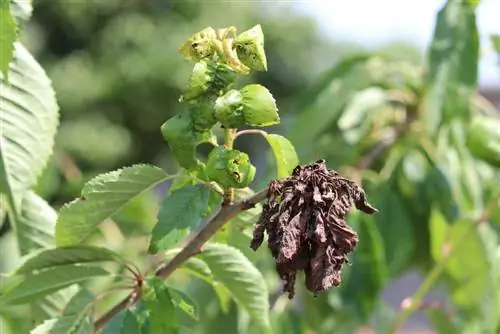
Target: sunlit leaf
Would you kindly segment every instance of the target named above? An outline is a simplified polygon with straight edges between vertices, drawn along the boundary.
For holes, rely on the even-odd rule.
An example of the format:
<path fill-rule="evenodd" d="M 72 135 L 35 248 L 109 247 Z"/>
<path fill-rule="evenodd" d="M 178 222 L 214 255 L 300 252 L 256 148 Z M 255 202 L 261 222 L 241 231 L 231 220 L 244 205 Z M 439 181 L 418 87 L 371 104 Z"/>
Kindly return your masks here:
<path fill-rule="evenodd" d="M 451 249 L 455 249 L 446 262 L 446 273 L 449 278 L 449 283 L 452 298 L 455 304 L 464 307 L 468 307 L 473 306 L 484 298 L 487 292 L 488 282 L 490 275 L 490 265 L 485 247 L 479 234 L 474 222 L 466 221 L 460 221 L 448 227 L 440 245 L 433 243 L 432 247 L 434 253 L 438 253 L 438 249 L 441 249 L 440 257 L 435 260 L 440 261 Z"/>
<path fill-rule="evenodd" d="M 475 116 L 469 125 L 467 132 L 467 145 L 472 155 L 479 159 L 480 159 L 495 167 L 500 168 L 500 118 L 497 117 Z"/>
<path fill-rule="evenodd" d="M 151 333 L 164 333 L 166 334 L 178 332 L 178 322 L 177 315 L 175 311 L 175 306 L 173 302 L 168 288 L 162 280 L 156 277 L 152 277 L 147 279 L 143 298 L 146 306 L 149 311 Z"/>
<path fill-rule="evenodd" d="M 39 273 L 27 276 L 18 284 L 5 292 L 0 298 L 0 302 L 11 304 L 20 304 L 30 302 L 34 300 L 76 283 L 82 282 L 95 277 L 110 275 L 110 273 L 102 268 L 96 267 L 69 265 L 48 269 Z"/>
<path fill-rule="evenodd" d="M 289 140 L 282 136 L 274 134 L 266 134 L 265 137 L 269 143 L 271 147 L 276 160 L 277 172 L 277 178 L 283 178 L 291 175 L 294 168 L 299 164 L 299 160 L 297 154 L 293 145 Z"/>
<path fill-rule="evenodd" d="M 103 221 L 114 214 L 135 197 L 159 183 L 168 177 L 163 170 L 155 166 L 141 164 L 128 167 L 97 176 L 88 182 L 82 191 L 82 198 L 77 199 L 61 208 L 56 227 L 56 242 L 58 247 L 79 244 L 89 236 L 96 228 Z"/>
<path fill-rule="evenodd" d="M 21 201 L 20 212 L 12 218 L 16 228 L 15 231 L 19 248 L 22 255 L 28 254 L 29 252 L 45 248 L 53 247 L 54 243 L 54 230 L 57 214 L 53 208 L 43 199 L 31 191 L 26 191 Z"/>
<path fill-rule="evenodd" d="M 9 65 L 12 59 L 14 48 L 14 43 L 17 37 L 17 24 L 12 15 L 10 9 L 10 1 L 6 0 L 0 0 L 0 68 L 0 74 L 8 80 L 8 75 Z"/>
<path fill-rule="evenodd" d="M 38 334 L 80 333 L 87 333 L 88 326 L 87 325 L 88 319 L 84 316 L 90 312 L 88 305 L 93 301 L 94 297 L 91 293 L 84 289 L 82 289 L 72 297 L 63 311 L 61 316 L 56 318 L 45 321 L 44 323 L 34 329 L 31 333 Z"/>
<path fill-rule="evenodd" d="M 475 6 L 465 1 L 447 1 L 443 8 L 439 11 L 433 39 L 429 54 L 428 83 L 429 87 L 426 99 L 426 111 L 424 115 L 428 129 L 435 131 L 441 124 L 449 121 L 454 118 L 462 118 L 467 119 L 469 115 L 469 103 L 477 85 L 479 49 L 479 39 L 476 25 Z"/>
<path fill-rule="evenodd" d="M 259 323 L 265 332 L 271 332 L 269 316 L 269 310 L 268 289 L 265 281 L 258 269 L 237 249 L 227 245 L 219 244 L 206 244 L 198 257 L 206 263 L 212 272 L 215 279 L 227 287 L 235 301 L 248 311 L 249 315 Z"/>
<path fill-rule="evenodd" d="M 194 185 L 187 185 L 180 189 L 176 190 L 164 198 L 158 214 L 158 221 L 153 229 L 149 250 L 150 253 L 155 253 L 166 250 L 172 247 L 185 236 L 189 233 L 189 230 L 198 226 L 202 219 L 208 204 L 210 190 L 207 186 L 200 184 Z"/>
<path fill-rule="evenodd" d="M 21 266 L 17 268 L 13 274 L 18 275 L 23 274 L 27 274 L 33 271 L 47 268 L 72 264 L 108 261 L 120 261 L 120 256 L 109 249 L 92 246 L 71 246 L 66 247 L 47 249 L 43 249 L 29 255 Z"/>
<path fill-rule="evenodd" d="M 0 134 L 0 192 L 8 195 L 9 203 L 15 213 L 19 212 L 19 208 L 24 192 L 34 185 L 45 166 L 51 153 L 59 117 L 59 109 L 54 94 L 51 82 L 42 68 L 24 46 L 16 42 L 14 46 L 14 58 L 10 65 L 9 84 L 2 79 L 0 81 L 0 123 L 2 127 Z"/>

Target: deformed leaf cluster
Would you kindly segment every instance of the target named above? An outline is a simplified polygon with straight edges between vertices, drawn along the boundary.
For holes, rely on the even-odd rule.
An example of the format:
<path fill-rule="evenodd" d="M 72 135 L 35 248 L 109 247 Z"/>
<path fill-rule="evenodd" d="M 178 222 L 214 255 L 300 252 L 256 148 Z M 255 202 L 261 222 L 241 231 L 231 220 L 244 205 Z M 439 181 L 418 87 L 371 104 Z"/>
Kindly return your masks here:
<path fill-rule="evenodd" d="M 276 262 L 277 273 L 285 283 L 284 290 L 288 292 L 289 298 L 293 298 L 297 271 L 304 271 L 306 288 L 315 294 L 339 285 L 342 265 L 348 261 L 347 254 L 353 251 L 358 241 L 358 235 L 345 223 L 345 218 L 353 203 L 360 210 L 368 214 L 378 211 L 367 202 L 364 191 L 355 183 L 341 176 L 335 170 L 328 170 L 324 160 L 320 160 L 313 164 L 296 167 L 292 176 L 279 181 L 272 181 L 269 188 L 268 201 L 264 206 L 261 216 L 255 227 L 251 248 L 257 250 L 264 240 L 264 232 L 268 233 L 268 246 Z"/>

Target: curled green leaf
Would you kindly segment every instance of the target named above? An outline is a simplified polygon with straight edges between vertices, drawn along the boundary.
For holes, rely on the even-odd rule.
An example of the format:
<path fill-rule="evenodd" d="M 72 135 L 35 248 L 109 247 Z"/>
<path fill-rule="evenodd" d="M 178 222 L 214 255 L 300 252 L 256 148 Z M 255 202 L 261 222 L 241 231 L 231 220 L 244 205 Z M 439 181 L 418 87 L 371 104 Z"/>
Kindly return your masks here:
<path fill-rule="evenodd" d="M 267 61 L 264 49 L 264 36 L 260 25 L 257 25 L 237 36 L 234 43 L 238 57 L 242 63 L 251 69 L 259 71 L 267 71 Z"/>
<path fill-rule="evenodd" d="M 164 138 L 168 143 L 174 154 L 179 164 L 183 167 L 187 169 L 196 167 L 200 162 L 196 159 L 196 147 L 200 144 L 206 142 L 216 145 L 216 138 L 212 131 L 208 130 L 199 132 L 194 129 L 193 119 L 191 110 L 186 110 L 186 111 L 171 118 L 164 123 L 161 127 L 161 131 Z"/>
<path fill-rule="evenodd" d="M 246 153 L 236 150 L 232 150 L 222 147 L 216 147 L 210 152 L 207 162 L 207 174 L 210 179 L 218 183 L 225 188 L 233 187 L 234 188 L 242 188 L 246 187 L 252 183 L 255 176 L 256 168 L 251 163 L 249 157 Z"/>
<path fill-rule="evenodd" d="M 181 101 L 189 101 L 197 98 L 203 95 L 217 95 L 220 91 L 234 82 L 236 78 L 236 74 L 228 65 L 205 60 L 201 60 L 195 64 L 185 94 L 181 97 Z"/>
<path fill-rule="evenodd" d="M 244 87 L 241 90 L 244 118 L 247 125 L 262 127 L 280 123 L 280 120 L 275 99 L 266 87 L 256 84 L 252 84 Z"/>
<path fill-rule="evenodd" d="M 245 119 L 243 113 L 243 101 L 242 96 L 240 91 L 236 90 L 230 90 L 225 94 L 217 99 L 214 106 L 214 113 L 216 120 L 220 122 L 224 127 L 229 128 L 236 128 L 241 126 L 245 124 Z"/>
<path fill-rule="evenodd" d="M 200 60 L 209 57 L 214 54 L 215 50 L 213 45 L 213 41 L 217 39 L 217 35 L 215 29 L 208 27 L 198 32 L 193 35 L 183 44 L 179 50 L 184 57 L 189 60 Z"/>
<path fill-rule="evenodd" d="M 257 126 L 261 127 L 276 124 L 280 122 L 276 101 L 268 89 L 261 85 L 255 84 L 244 86 L 241 90 L 231 90 L 216 100 L 214 108 L 214 113 L 216 120 L 220 122 L 223 126 L 230 128 L 236 128 L 245 124 L 253 126 Z"/>

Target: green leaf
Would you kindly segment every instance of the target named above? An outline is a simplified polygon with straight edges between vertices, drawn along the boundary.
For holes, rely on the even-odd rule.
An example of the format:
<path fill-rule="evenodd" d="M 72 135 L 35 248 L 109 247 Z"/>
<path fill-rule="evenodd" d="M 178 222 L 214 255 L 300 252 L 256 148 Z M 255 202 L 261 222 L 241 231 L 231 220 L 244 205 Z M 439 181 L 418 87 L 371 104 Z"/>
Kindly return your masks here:
<path fill-rule="evenodd" d="M 385 257 L 389 272 L 391 276 L 401 271 L 409 264 L 409 260 L 412 256 L 414 247 L 414 241 L 412 233 L 411 217 L 408 216 L 408 212 L 405 208 L 405 204 L 395 184 L 395 179 L 391 179 L 388 184 L 383 186 L 378 192 L 378 197 L 374 204 L 380 211 L 373 218 L 379 230 L 382 237 L 385 250 Z"/>
<path fill-rule="evenodd" d="M 277 172 L 277 178 L 283 178 L 291 175 L 295 167 L 299 164 L 299 160 L 297 154 L 293 145 L 289 140 L 282 136 L 274 134 L 266 134 L 265 137 L 271 147 L 274 154 L 276 160 Z"/>
<path fill-rule="evenodd" d="M 94 300 L 94 296 L 84 288 L 74 295 L 68 303 L 60 317 L 48 320 L 34 329 L 31 333 L 40 334 L 78 333 L 88 333 L 82 330 L 86 329 L 86 324 L 87 320 L 84 316 L 91 311 L 87 306 Z"/>
<path fill-rule="evenodd" d="M 296 143 L 303 143 L 308 145 L 334 121 L 343 109 L 345 105 L 355 93 L 364 88 L 368 87 L 373 81 L 367 68 L 367 64 L 374 56 L 362 55 L 349 58 L 337 64 L 322 77 L 318 82 L 308 93 L 311 97 L 305 97 L 300 104 L 302 108 L 308 108 L 300 113 L 292 126 L 290 127 L 289 138 Z M 329 105 L 326 113 L 325 111 L 325 105 Z"/>
<path fill-rule="evenodd" d="M 22 256 L 33 251 L 45 248 L 53 247 L 54 243 L 54 229 L 57 217 L 55 210 L 43 199 L 31 191 L 26 191 L 22 199 L 19 213 L 14 215 L 13 219 L 17 241 Z"/>
<path fill-rule="evenodd" d="M 356 211 L 350 217 L 350 223 L 357 219 L 356 229 L 360 241 L 354 252 L 352 263 L 348 276 L 344 278 L 340 289 L 343 298 L 346 302 L 361 319 L 367 320 L 377 303 L 378 297 L 388 277 L 387 265 L 385 259 L 383 239 L 379 230 L 371 221 Z"/>
<path fill-rule="evenodd" d="M 344 59 L 335 65 L 330 69 L 326 71 L 321 76 L 314 84 L 311 88 L 304 92 L 302 96 L 299 100 L 299 109 L 305 108 L 309 106 L 317 100 L 321 93 L 330 88 L 331 84 L 334 80 L 348 75 L 351 70 L 360 64 L 364 63 L 374 55 L 368 54 L 360 54 Z"/>
<path fill-rule="evenodd" d="M 79 319 L 75 316 L 64 316 L 62 317 L 48 320 L 43 323 L 30 332 L 30 334 L 59 334 L 63 333 L 80 334 L 90 334 L 94 333 L 92 323 L 88 317 L 83 319 Z"/>
<path fill-rule="evenodd" d="M 160 182 L 166 180 L 168 177 L 162 169 L 153 165 L 138 164 L 111 172 L 97 176 L 88 182 L 82 190 L 82 198 L 77 199 L 61 208 L 56 227 L 56 243 L 58 247 L 74 245 L 81 243 L 84 240 L 95 230 L 100 223 L 117 212 L 135 197 L 148 190 Z"/>
<path fill-rule="evenodd" d="M 268 291 L 266 283 L 262 275 L 256 267 L 237 249 L 227 245 L 211 243 L 204 246 L 202 252 L 198 257 L 204 261 L 210 269 L 215 279 L 223 284 L 230 292 L 235 301 L 245 309 L 246 309 L 250 316 L 260 324 L 265 332 L 272 332 L 270 325 Z"/>
<path fill-rule="evenodd" d="M 439 12 L 429 55 L 428 84 L 428 94 L 426 98 L 426 105 L 425 120 L 429 130 L 436 131 L 441 124 L 449 121 L 454 118 L 469 119 L 469 102 L 477 87 L 479 48 L 479 40 L 475 15 L 475 6 L 465 1 L 448 1 Z"/>
<path fill-rule="evenodd" d="M 493 49 L 500 57 L 500 35 L 496 34 L 494 34 L 490 36 L 491 41 Z"/>
<path fill-rule="evenodd" d="M 68 246 L 70 247 L 65 247 L 49 249 L 42 249 L 34 253 L 30 254 L 20 267 L 17 268 L 13 274 L 16 275 L 27 274 L 33 271 L 71 264 L 85 263 L 107 261 L 122 261 L 119 255 L 108 249 L 100 247 L 90 246 Z"/>
<path fill-rule="evenodd" d="M 370 129 L 377 109 L 386 104 L 386 94 L 383 89 L 376 87 L 370 87 L 355 94 L 351 100 L 347 105 L 338 121 L 338 127 L 342 132 L 344 137 L 349 144 L 354 144 L 360 141 L 367 133 Z"/>
<path fill-rule="evenodd" d="M 443 246 L 447 237 L 448 230 L 449 224 L 447 220 L 443 214 L 437 209 L 433 209 L 431 213 L 430 221 L 431 251 L 432 258 L 437 262 L 441 259 L 443 252 Z"/>
<path fill-rule="evenodd" d="M 450 317 L 450 315 L 446 314 L 444 310 L 437 308 L 432 308 L 434 309 L 429 309 L 425 312 L 427 316 L 439 334 L 455 334 L 461 332 L 453 323 Z"/>
<path fill-rule="evenodd" d="M 17 24 L 12 15 L 10 9 L 10 1 L 6 0 L 0 0 L 0 68 L 0 73 L 8 82 L 9 65 L 12 59 L 13 55 L 14 47 L 14 43 L 17 38 Z"/>
<path fill-rule="evenodd" d="M 142 330 L 137 318 L 135 314 L 131 310 L 127 310 L 120 313 L 111 320 L 106 327 L 102 330 L 101 334 L 141 334 Z"/>
<path fill-rule="evenodd" d="M 0 298 L 0 302 L 11 304 L 20 304 L 32 302 L 35 299 L 39 298 L 76 283 L 82 282 L 95 277 L 110 275 L 110 273 L 103 269 L 98 267 L 71 265 L 67 265 L 49 269 L 39 273 L 27 276 L 18 284 L 5 292 Z"/>
<path fill-rule="evenodd" d="M 33 9 L 32 2 L 32 0 L 11 0 L 11 13 L 13 17 L 15 17 L 18 22 L 18 26 L 19 25 L 26 23 L 31 17 Z"/>
<path fill-rule="evenodd" d="M 148 310 L 149 310 L 150 319 L 150 333 L 162 333 L 166 334 L 178 332 L 178 321 L 175 310 L 175 306 L 173 302 L 168 288 L 160 278 L 154 276 L 147 279 L 144 289 L 144 295 L 143 299 Z"/>
<path fill-rule="evenodd" d="M 474 222 L 466 221 L 460 221 L 448 227 L 441 240 L 441 245 L 437 241 L 432 243 L 433 253 L 440 256 L 435 260 L 439 262 L 451 247 L 456 248 L 446 262 L 446 273 L 449 278 L 449 284 L 451 291 L 452 298 L 455 304 L 462 307 L 471 307 L 482 301 L 488 292 L 488 286 L 491 268 L 485 246 L 482 241 Z M 437 223 L 438 219 L 434 216 L 433 223 L 433 228 L 437 229 L 431 233 L 439 233 L 443 236 L 442 229 L 442 225 L 439 230 L 436 226 L 444 224 L 441 222 Z"/>
<path fill-rule="evenodd" d="M 208 205 L 209 194 L 210 190 L 206 185 L 198 184 L 194 185 L 187 185 L 180 189 L 174 191 L 163 199 L 158 215 L 158 221 L 153 229 L 148 253 L 155 253 L 166 250 L 173 246 L 189 233 L 190 229 L 197 227 L 201 222 L 205 211 Z"/>
<path fill-rule="evenodd" d="M 495 167 L 500 168 L 500 117 L 475 116 L 472 120 L 467 129 L 467 146 L 471 154 L 475 157 Z"/>
<path fill-rule="evenodd" d="M 0 80 L 0 123 L 2 127 L 0 134 L 0 192 L 8 196 L 9 204 L 13 212 L 17 213 L 24 192 L 36 184 L 38 176 L 40 176 L 51 154 L 58 123 L 59 111 L 51 82 L 43 69 L 26 49 L 18 41 L 14 45 L 14 58 L 10 65 L 9 85 L 4 80 Z"/>

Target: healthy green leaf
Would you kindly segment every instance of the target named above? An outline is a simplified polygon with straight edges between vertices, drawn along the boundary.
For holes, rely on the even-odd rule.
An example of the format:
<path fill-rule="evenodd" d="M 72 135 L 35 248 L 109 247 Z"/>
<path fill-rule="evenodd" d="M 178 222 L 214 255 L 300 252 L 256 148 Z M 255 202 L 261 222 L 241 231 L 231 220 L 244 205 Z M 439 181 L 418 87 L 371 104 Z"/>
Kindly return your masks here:
<path fill-rule="evenodd" d="M 13 17 L 15 17 L 18 22 L 18 26 L 19 25 L 26 23 L 31 17 L 33 9 L 32 2 L 32 0 L 11 0 L 11 13 Z"/>
<path fill-rule="evenodd" d="M 150 328 L 151 333 L 162 333 L 166 334 L 178 332 L 178 321 L 175 310 L 175 306 L 173 302 L 168 288 L 160 278 L 154 276 L 147 279 L 144 289 L 144 295 L 143 299 L 147 308 L 149 311 Z"/>
<path fill-rule="evenodd" d="M 87 326 L 86 324 L 87 320 L 85 316 L 90 310 L 87 306 L 93 301 L 94 297 L 91 293 L 84 289 L 82 289 L 73 296 L 63 311 L 62 316 L 52 319 L 46 321 L 42 324 L 34 329 L 31 333 L 38 334 L 80 333 L 88 333 L 81 330 L 86 330 Z"/>
<path fill-rule="evenodd" d="M 453 323 L 449 314 L 446 314 L 444 310 L 439 308 L 432 308 L 434 309 L 429 309 L 425 312 L 432 324 L 439 334 L 455 334 L 461 332 Z"/>
<path fill-rule="evenodd" d="M 317 135 L 324 131 L 339 115 L 345 105 L 354 94 L 361 89 L 366 88 L 372 82 L 372 78 L 367 67 L 367 63 L 374 57 L 365 55 L 361 55 L 346 59 L 333 67 L 324 77 L 318 81 L 317 87 L 313 87 L 310 92 L 314 99 L 308 97 L 304 99 L 303 106 L 308 110 L 301 112 L 290 129 L 289 138 L 296 143 L 309 143 L 315 139 Z M 329 106 L 325 113 L 325 105 Z"/>
<path fill-rule="evenodd" d="M 484 298 L 487 293 L 487 289 L 491 270 L 486 250 L 484 245 L 473 222 L 467 221 L 459 221 L 448 228 L 440 246 L 441 251 L 439 261 L 453 246 L 455 249 L 446 263 L 446 274 L 450 278 L 449 282 L 454 303 L 459 306 L 466 307 L 474 306 Z M 434 253 L 437 253 L 438 245 L 433 244 Z"/>
<path fill-rule="evenodd" d="M 197 256 L 204 261 L 210 269 L 215 279 L 221 282 L 231 293 L 236 302 L 248 311 L 249 315 L 259 323 L 265 332 L 272 332 L 270 325 L 268 291 L 266 283 L 262 275 L 256 267 L 237 249 L 227 245 L 211 243 L 205 245 L 201 254 Z"/>
<path fill-rule="evenodd" d="M 97 227 L 103 221 L 114 214 L 135 197 L 151 188 L 168 177 L 162 169 L 155 166 L 140 164 L 128 167 L 104 174 L 98 176 L 89 181 L 82 190 L 82 198 L 77 199 L 61 208 L 59 217 L 56 226 L 56 243 L 58 247 L 75 245 L 80 243 L 88 237 Z"/>
<path fill-rule="evenodd" d="M 431 249 L 431 254 L 434 261 L 438 261 L 442 258 L 443 250 L 447 236 L 449 225 L 444 215 L 437 209 L 433 209 L 431 213 L 430 222 Z"/>
<path fill-rule="evenodd" d="M 10 1 L 6 0 L 0 0 L 0 68 L 0 75 L 1 75 L 8 80 L 9 65 L 12 59 L 14 47 L 14 43 L 17 38 L 17 24 L 11 14 L 10 7 Z"/>
<path fill-rule="evenodd" d="M 210 190 L 206 185 L 200 184 L 188 185 L 180 189 L 176 190 L 164 198 L 159 211 L 157 224 L 153 228 L 149 249 L 149 253 L 155 253 L 166 250 L 173 246 L 185 236 L 189 233 L 189 230 L 198 226 L 202 219 L 208 204 Z"/>
<path fill-rule="evenodd" d="M 46 269 L 47 268 L 72 264 L 108 261 L 122 261 L 119 255 L 108 249 L 94 246 L 71 246 L 67 247 L 47 249 L 42 249 L 34 253 L 30 254 L 21 266 L 17 268 L 13 274 L 17 275 L 26 274 L 36 270 Z"/>
<path fill-rule="evenodd" d="M 289 140 L 282 136 L 274 134 L 266 134 L 265 137 L 271 147 L 274 154 L 276 160 L 277 170 L 277 178 L 283 178 L 291 175 L 295 167 L 299 164 L 299 160 L 296 152 L 293 145 Z"/>
<path fill-rule="evenodd" d="M 341 286 L 341 293 L 344 299 L 351 308 L 363 319 L 368 319 L 374 308 L 377 303 L 378 297 L 388 277 L 387 265 L 385 259 L 383 240 L 377 226 L 357 212 L 350 216 L 350 223 L 357 219 L 356 230 L 361 241 L 354 252 L 349 274 Z"/>
<path fill-rule="evenodd" d="M 104 329 L 103 329 L 101 334 L 139 334 L 143 333 L 140 325 L 135 314 L 131 310 L 127 310 L 120 313 L 112 319 Z"/>
<path fill-rule="evenodd" d="M 45 248 L 53 247 L 54 241 L 54 230 L 57 214 L 55 211 L 47 202 L 32 191 L 26 191 L 22 199 L 19 214 L 14 215 L 12 220 L 15 225 L 15 231 L 20 252 L 23 255 L 33 251 Z"/>
<path fill-rule="evenodd" d="M 35 185 L 38 177 L 42 172 L 51 154 L 55 135 L 58 123 L 59 111 L 51 82 L 43 69 L 26 49 L 17 41 L 14 45 L 14 58 L 10 65 L 9 85 L 4 80 L 0 80 L 0 123 L 2 127 L 0 134 L 0 192 L 7 195 L 12 210 L 17 214 L 24 192 Z"/>
<path fill-rule="evenodd" d="M 476 89 L 478 73 L 479 41 L 475 15 L 475 7 L 466 1 L 447 1 L 443 8 L 439 11 L 433 39 L 429 54 L 428 87 L 428 95 L 426 99 L 426 111 L 424 115 L 428 129 L 435 132 L 442 123 L 447 122 L 454 118 L 460 118 L 469 119 L 469 102 Z"/>
<path fill-rule="evenodd" d="M 373 218 L 381 234 L 385 248 L 385 257 L 390 275 L 396 274 L 406 266 L 412 256 L 414 246 L 411 223 L 411 219 L 409 216 L 398 190 L 395 186 L 392 178 L 388 184 L 384 186 L 379 190 L 377 199 L 374 206 L 379 209 L 379 213 L 373 216 Z"/>
<path fill-rule="evenodd" d="M 21 304 L 31 302 L 36 299 L 44 296 L 71 285 L 77 283 L 96 277 L 109 275 L 110 273 L 103 269 L 98 267 L 71 265 L 67 265 L 49 269 L 39 273 L 27 276 L 18 284 L 5 292 L 0 298 L 0 302 L 11 304 Z"/>
<path fill-rule="evenodd" d="M 360 141 L 363 137 L 370 129 L 375 112 L 386 103 L 386 94 L 383 89 L 376 87 L 371 87 L 356 93 L 347 105 L 338 121 L 338 127 L 342 132 L 344 137 L 349 144 L 354 144 Z"/>
<path fill-rule="evenodd" d="M 500 168 L 500 117 L 475 116 L 472 120 L 467 130 L 467 146 L 472 155 L 477 158 L 482 160 L 495 167 Z"/>

